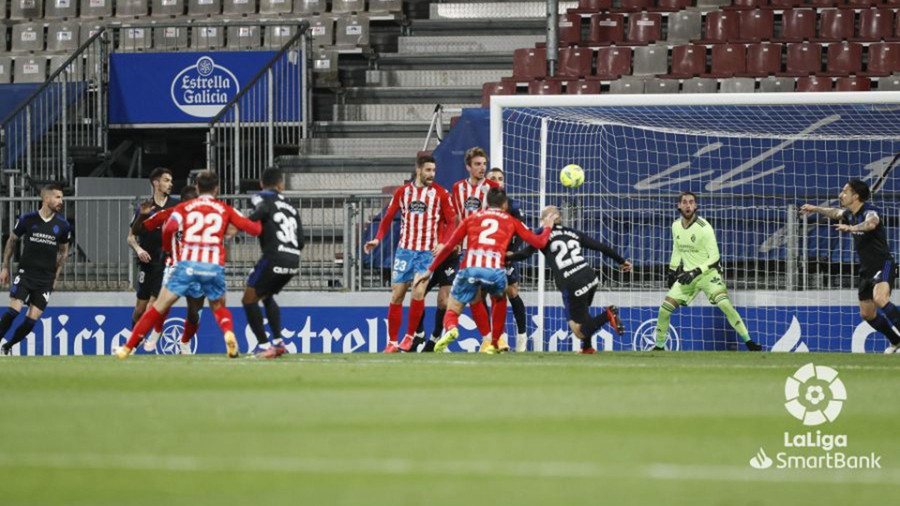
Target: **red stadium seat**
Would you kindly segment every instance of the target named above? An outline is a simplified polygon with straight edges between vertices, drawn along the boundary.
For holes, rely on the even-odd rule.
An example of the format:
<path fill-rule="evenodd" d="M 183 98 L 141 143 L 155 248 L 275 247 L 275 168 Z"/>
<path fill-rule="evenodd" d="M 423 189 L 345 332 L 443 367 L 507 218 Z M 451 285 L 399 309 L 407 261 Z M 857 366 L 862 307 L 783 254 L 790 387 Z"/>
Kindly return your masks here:
<path fill-rule="evenodd" d="M 745 73 L 746 69 L 746 50 L 744 45 L 740 44 L 720 44 L 712 46 L 712 57 L 711 70 L 707 77 L 723 78 Z"/>
<path fill-rule="evenodd" d="M 671 66 L 670 72 L 668 77 L 684 79 L 705 74 L 707 70 L 706 66 L 707 62 L 706 47 L 702 45 L 691 45 L 689 44 L 672 47 Z"/>
<path fill-rule="evenodd" d="M 662 39 L 662 15 L 659 13 L 650 13 L 644 12 L 629 15 L 627 38 L 628 43 L 633 44 L 646 44 Z"/>
<path fill-rule="evenodd" d="M 709 12 L 706 16 L 705 31 L 703 40 L 698 42 L 705 43 L 719 43 L 739 40 L 740 36 L 740 17 L 738 13 L 733 11 L 718 10 Z"/>
<path fill-rule="evenodd" d="M 796 91 L 801 92 L 819 92 L 832 91 L 833 87 L 832 79 L 829 77 L 814 76 L 807 76 L 801 77 L 797 80 Z"/>
<path fill-rule="evenodd" d="M 733 0 L 731 7 L 734 9 L 754 9 L 765 6 L 768 4 L 767 0 Z"/>
<path fill-rule="evenodd" d="M 853 42 L 843 42 L 830 44 L 827 51 L 827 63 L 826 67 L 828 75 L 841 76 L 849 76 L 862 71 L 862 59 L 863 47 L 861 44 Z"/>
<path fill-rule="evenodd" d="M 842 77 L 837 79 L 835 86 L 835 91 L 871 91 L 871 82 L 868 78 L 862 77 Z"/>
<path fill-rule="evenodd" d="M 803 0 L 770 0 L 769 5 L 771 8 L 778 9 L 786 9 L 791 8 L 802 5 L 804 3 Z"/>
<path fill-rule="evenodd" d="M 589 48 L 582 48 L 573 47 L 569 48 L 559 48 L 559 57 L 557 71 L 557 75 L 561 77 L 584 77 L 592 75 L 592 67 L 593 51 Z"/>
<path fill-rule="evenodd" d="M 822 49 L 819 44 L 811 43 L 794 43 L 787 46 L 786 71 L 781 75 L 794 76 L 805 76 L 821 72 Z"/>
<path fill-rule="evenodd" d="M 900 6 L 900 0 L 885 0 L 885 4 L 890 7 L 899 6 Z"/>
<path fill-rule="evenodd" d="M 871 44 L 868 49 L 866 71 L 859 75 L 872 76 L 886 76 L 894 73 L 900 71 L 900 44 L 881 42 Z"/>
<path fill-rule="evenodd" d="M 559 17 L 559 25 L 558 36 L 560 45 L 580 44 L 582 39 L 581 18 L 578 14 L 572 13 L 566 13 L 568 14 Z"/>
<path fill-rule="evenodd" d="M 820 11 L 820 28 L 818 33 L 817 40 L 824 41 L 834 41 L 847 40 L 853 38 L 855 31 L 855 14 L 852 10 L 838 9 L 824 9 Z"/>
<path fill-rule="evenodd" d="M 556 95 L 562 93 L 562 83 L 558 80 L 536 81 L 538 80 L 528 82 L 528 95 Z"/>
<path fill-rule="evenodd" d="M 601 83 L 597 80 L 581 80 L 577 81 L 570 81 L 567 86 L 567 93 L 579 95 L 584 94 L 597 94 L 601 93 Z"/>
<path fill-rule="evenodd" d="M 599 14 L 591 16 L 591 21 L 590 44 L 595 45 L 608 45 L 614 43 L 621 43 L 624 39 L 624 15 L 620 14 Z"/>
<path fill-rule="evenodd" d="M 746 77 L 765 77 L 781 73 L 782 56 L 783 44 L 761 43 L 755 44 L 750 44 L 747 49 L 747 67 L 746 72 L 741 76 Z"/>
<path fill-rule="evenodd" d="M 782 25 L 781 34 L 777 40 L 787 42 L 800 42 L 804 40 L 810 40 L 816 38 L 816 14 L 814 10 L 810 9 L 790 9 L 784 11 L 782 17 Z"/>
<path fill-rule="evenodd" d="M 894 17 L 894 12 L 889 9 L 867 9 L 860 12 L 859 29 L 859 33 L 855 40 L 866 41 L 876 41 L 890 39 L 893 33 Z"/>
<path fill-rule="evenodd" d="M 834 7 L 840 4 L 842 0 L 806 0 L 806 4 L 817 8 Z"/>
<path fill-rule="evenodd" d="M 882 0 L 846 0 L 847 6 L 855 8 L 864 8 L 868 7 L 881 5 L 883 3 Z"/>
<path fill-rule="evenodd" d="M 612 7 L 612 0 L 579 0 L 577 11 L 588 13 L 597 13 L 608 10 Z"/>
<path fill-rule="evenodd" d="M 774 13 L 771 9 L 759 10 L 748 10 L 740 12 L 740 39 L 744 41 L 757 42 L 766 40 L 770 40 L 774 38 Z"/>
<path fill-rule="evenodd" d="M 622 76 L 631 74 L 632 62 L 632 49 L 625 47 L 600 47 L 597 52 L 596 76 L 601 79 L 608 80 L 617 79 Z"/>
<path fill-rule="evenodd" d="M 516 84 L 513 82 L 509 83 L 505 82 L 501 82 L 497 83 L 484 83 L 482 91 L 482 107 L 490 107 L 490 97 L 496 95 L 514 95 L 516 92 Z"/>
<path fill-rule="evenodd" d="M 658 0 L 657 5 L 657 10 L 668 11 L 675 11 L 682 10 L 689 7 L 693 6 L 693 0 Z"/>
<path fill-rule="evenodd" d="M 541 78 L 546 76 L 547 61 L 546 54 L 546 48 L 526 48 L 515 50 L 514 54 L 513 71 L 513 79 L 520 79 Z"/>
<path fill-rule="evenodd" d="M 653 6 L 653 0 L 621 0 L 620 10 L 631 11 L 641 11 L 649 9 Z"/>

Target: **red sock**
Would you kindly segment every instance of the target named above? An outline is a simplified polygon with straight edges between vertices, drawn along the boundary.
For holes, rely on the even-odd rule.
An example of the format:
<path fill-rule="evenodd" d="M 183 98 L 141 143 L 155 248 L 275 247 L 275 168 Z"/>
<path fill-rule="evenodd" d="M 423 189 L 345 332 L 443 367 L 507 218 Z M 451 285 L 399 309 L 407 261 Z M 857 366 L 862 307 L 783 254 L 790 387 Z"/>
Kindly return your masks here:
<path fill-rule="evenodd" d="M 143 314 L 139 320 L 135 325 L 131 335 L 126 345 L 129 349 L 134 349 L 137 345 L 152 328 L 163 318 L 153 306 L 150 306 Z"/>
<path fill-rule="evenodd" d="M 397 342 L 401 325 L 402 325 L 402 304 L 395 304 L 391 303 L 389 306 L 388 317 L 388 324 L 389 340 L 392 342 Z"/>
<path fill-rule="evenodd" d="M 410 305 L 409 314 L 408 329 L 407 333 L 412 336 L 414 336 L 421 322 L 425 307 L 425 303 L 424 299 L 420 300 L 412 299 Z"/>
<path fill-rule="evenodd" d="M 216 321 L 223 333 L 231 331 L 233 332 L 233 324 L 232 315 L 230 311 L 225 306 L 221 306 L 221 307 L 214 311 L 213 313 Z"/>
<path fill-rule="evenodd" d="M 184 331 L 181 337 L 181 343 L 188 343 L 193 338 L 197 331 L 199 324 L 186 320 L 184 326 Z"/>
<path fill-rule="evenodd" d="M 159 334 L 161 334 L 163 330 L 164 323 L 169 313 L 168 309 L 166 312 L 161 315 L 162 317 L 157 323 L 154 327 L 154 331 L 158 333 Z"/>
<path fill-rule="evenodd" d="M 505 328 L 507 309 L 507 299 L 504 297 L 499 300 L 495 299 L 491 308 L 492 326 L 492 343 L 495 347 L 498 346 L 498 341 Z"/>
<path fill-rule="evenodd" d="M 491 326 L 490 321 L 486 307 L 483 301 L 470 304 L 471 313 L 481 336 L 486 336 L 491 334 Z"/>
<path fill-rule="evenodd" d="M 447 309 L 444 317 L 443 324 L 444 330 L 449 331 L 457 327 L 458 323 L 459 314 L 453 311 L 454 310 Z"/>

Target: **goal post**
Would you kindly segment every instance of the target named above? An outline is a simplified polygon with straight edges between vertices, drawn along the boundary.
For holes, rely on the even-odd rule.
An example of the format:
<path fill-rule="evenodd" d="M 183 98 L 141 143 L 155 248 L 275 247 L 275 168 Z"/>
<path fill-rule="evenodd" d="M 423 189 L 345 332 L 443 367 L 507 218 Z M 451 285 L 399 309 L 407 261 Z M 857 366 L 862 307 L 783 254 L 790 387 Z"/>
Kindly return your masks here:
<path fill-rule="evenodd" d="M 859 177 L 873 188 L 873 203 L 882 210 L 892 251 L 900 256 L 900 172 L 893 171 L 900 158 L 900 92 L 848 92 L 840 93 L 517 96 L 493 96 L 491 102 L 491 164 L 505 169 L 508 193 L 519 201 L 529 226 L 537 226 L 540 209 L 549 204 L 560 206 L 565 223 L 609 244 L 635 264 L 634 274 L 621 273 L 610 261 L 592 253 L 586 255 L 602 281 L 594 306 L 620 305 L 627 332 L 619 337 L 605 327 L 595 337 L 597 349 L 646 349 L 652 343 L 659 306 L 665 295 L 664 275 L 672 250 L 671 225 L 678 217 L 675 201 L 682 190 L 698 194 L 699 212 L 715 229 L 722 260 L 721 271 L 731 299 L 755 339 L 774 351 L 880 351 L 887 342 L 857 316 L 856 257 L 851 236 L 837 232 L 824 221 L 798 215 L 802 203 L 837 206 L 837 193 L 848 180 Z M 520 266 L 534 350 L 572 350 L 576 342 L 568 331 L 562 301 L 540 254 Z M 672 317 L 667 344 L 671 349 L 720 350 L 740 348 L 740 341 L 723 314 L 700 293 L 690 306 L 679 308 Z M 572 162 L 585 168 L 586 183 L 576 190 L 565 188 L 559 181 L 559 170 Z"/>

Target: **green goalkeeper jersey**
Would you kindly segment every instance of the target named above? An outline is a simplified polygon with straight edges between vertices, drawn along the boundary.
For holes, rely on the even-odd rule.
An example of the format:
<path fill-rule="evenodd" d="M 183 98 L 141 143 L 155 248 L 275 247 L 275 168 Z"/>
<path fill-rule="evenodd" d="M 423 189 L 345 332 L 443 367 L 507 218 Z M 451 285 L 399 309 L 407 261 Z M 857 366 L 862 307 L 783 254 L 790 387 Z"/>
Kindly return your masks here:
<path fill-rule="evenodd" d="M 672 233 L 674 240 L 674 245 L 669 268 L 675 270 L 681 264 L 684 271 L 689 271 L 699 267 L 703 273 L 711 267 L 715 267 L 719 261 L 720 256 L 713 227 L 704 219 L 697 216 L 688 228 L 684 227 L 680 218 L 672 224 Z"/>

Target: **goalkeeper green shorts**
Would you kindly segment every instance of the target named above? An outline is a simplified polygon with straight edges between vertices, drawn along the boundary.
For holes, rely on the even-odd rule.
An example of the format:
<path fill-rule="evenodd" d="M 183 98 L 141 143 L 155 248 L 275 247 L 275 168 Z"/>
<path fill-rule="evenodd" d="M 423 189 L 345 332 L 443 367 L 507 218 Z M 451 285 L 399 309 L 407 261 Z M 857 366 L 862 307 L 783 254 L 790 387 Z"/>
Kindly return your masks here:
<path fill-rule="evenodd" d="M 690 304 L 693 300 L 701 291 L 705 294 L 712 304 L 715 304 L 713 297 L 728 290 L 722 277 L 717 269 L 710 269 L 693 280 L 690 284 L 685 286 L 677 281 L 668 292 L 666 296 L 677 301 L 680 305 L 685 306 Z"/>

